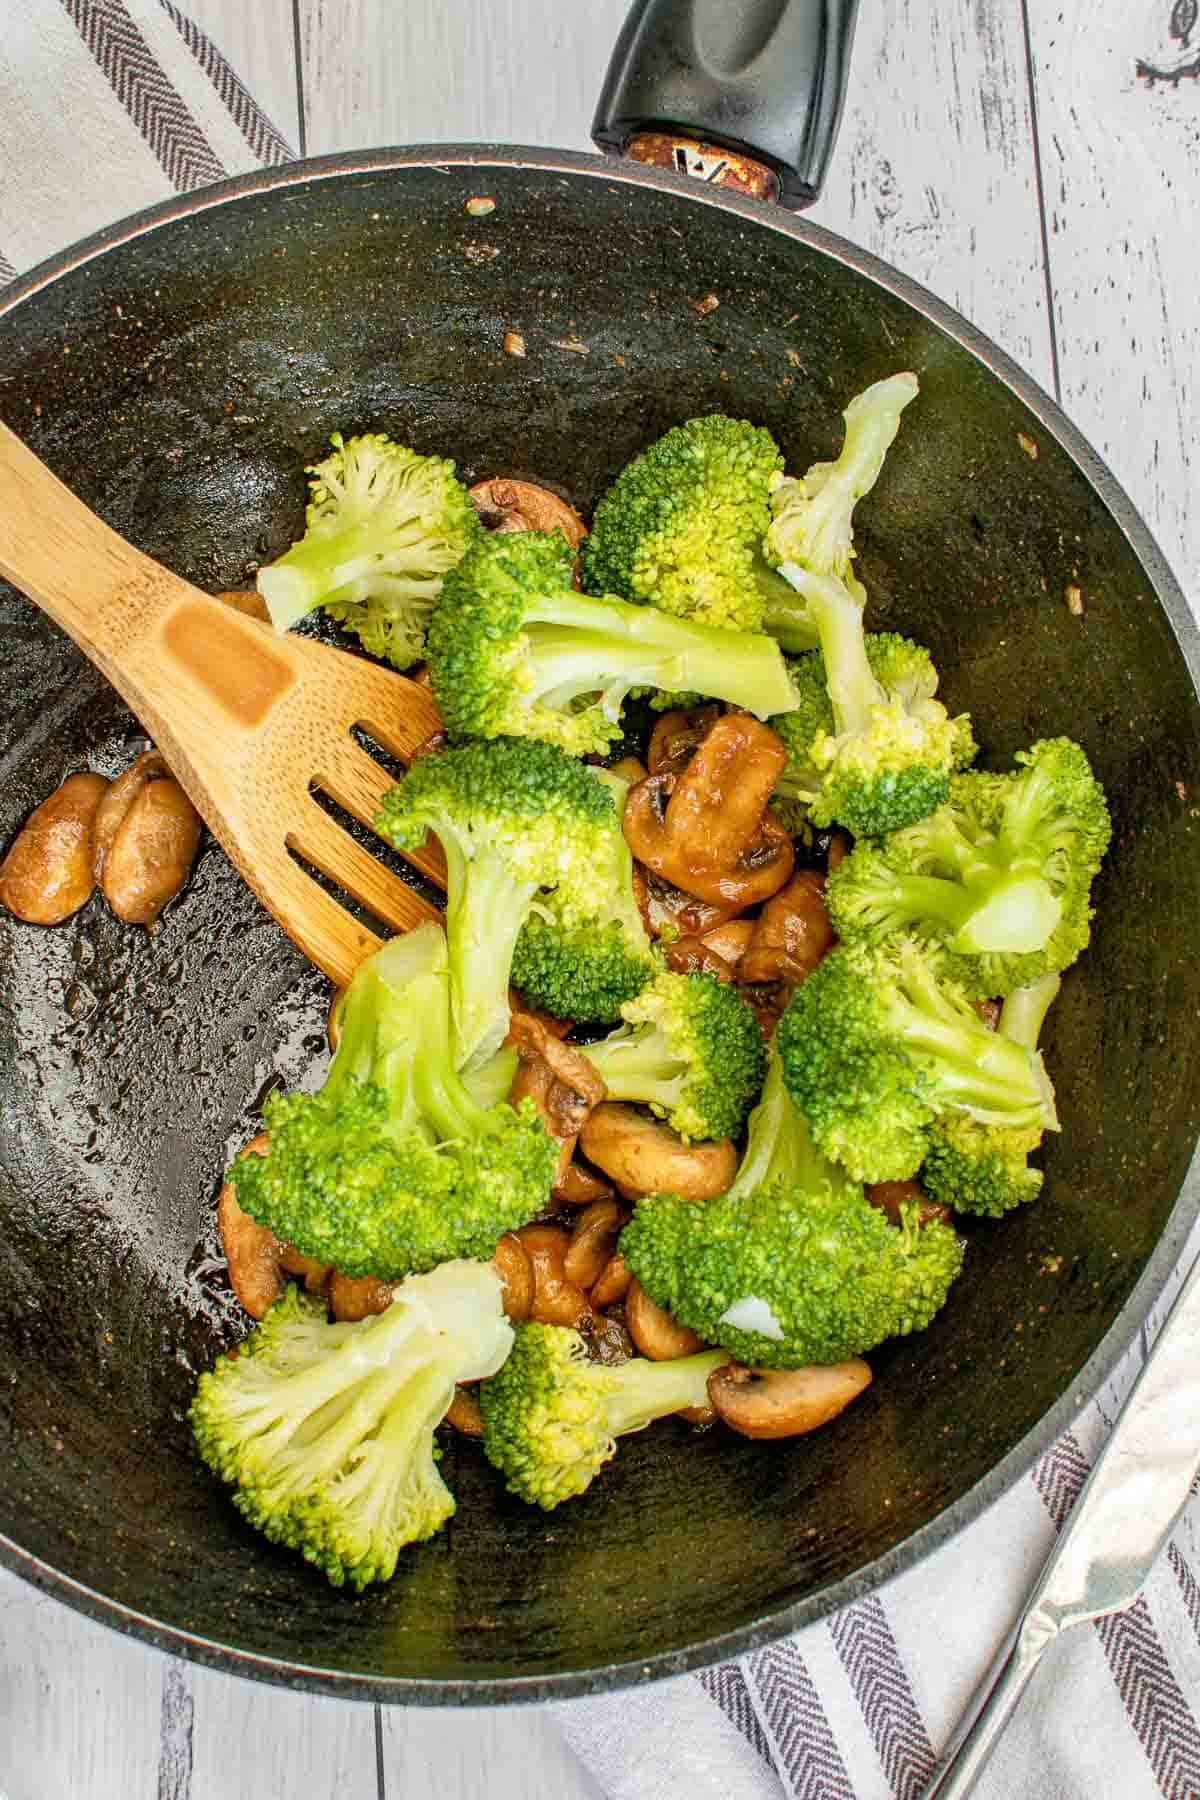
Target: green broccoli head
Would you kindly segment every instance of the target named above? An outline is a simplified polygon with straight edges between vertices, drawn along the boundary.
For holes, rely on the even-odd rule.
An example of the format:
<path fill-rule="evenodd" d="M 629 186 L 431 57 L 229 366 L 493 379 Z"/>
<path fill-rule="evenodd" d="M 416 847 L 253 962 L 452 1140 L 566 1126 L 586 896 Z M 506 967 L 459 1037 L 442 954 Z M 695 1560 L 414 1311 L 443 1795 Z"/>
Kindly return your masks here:
<path fill-rule="evenodd" d="M 773 519 L 766 537 L 766 555 L 772 564 L 803 568 L 814 574 L 836 577 L 853 591 L 861 607 L 865 594 L 851 573 L 854 555 L 852 521 L 855 504 L 875 486 L 887 453 L 898 433 L 902 411 L 919 393 L 917 377 L 903 372 L 873 385 L 850 401 L 843 415 L 846 428 L 843 449 L 837 461 L 813 464 L 802 479 L 775 477 L 772 486 Z"/>
<path fill-rule="evenodd" d="M 632 855 L 622 834 L 609 865 L 614 880 L 593 913 L 581 923 L 565 910 L 556 891 L 542 893 L 516 941 L 511 978 L 529 1004 L 578 1023 L 609 1023 L 619 1018 L 622 1004 L 636 997 L 662 966 L 645 927 L 634 891 Z M 619 817 L 623 812 L 629 784 L 608 770 L 594 769 L 593 774 L 610 788 Z"/>
<path fill-rule="evenodd" d="M 821 635 L 821 650 L 803 653 L 789 664 L 798 703 L 788 715 L 769 721 L 789 750 L 789 762 L 778 788 L 783 797 L 806 805 L 814 825 L 842 824 L 857 835 L 873 836 L 899 829 L 925 816 L 947 799 L 952 772 L 972 759 L 976 751 L 968 717 L 953 718 L 934 697 L 939 679 L 927 650 L 895 634 L 864 634 L 860 607 L 840 581 L 798 571 L 797 576 Z"/>
<path fill-rule="evenodd" d="M 631 941 L 616 921 L 590 923 L 569 927 L 561 925 L 548 903 L 543 912 L 534 912 L 523 927 L 515 949 L 511 977 L 528 1004 L 577 1023 L 609 1023 L 619 1018 L 624 1004 L 636 997 L 661 967 L 647 939 L 643 947 Z"/>
<path fill-rule="evenodd" d="M 1028 1155 L 1041 1144 L 1043 1133 L 1038 1127 L 1021 1130 L 980 1124 L 966 1115 L 946 1114 L 932 1123 L 920 1180 L 931 1199 L 956 1211 L 995 1218 L 1036 1198 L 1042 1187 L 1043 1173 L 1028 1163 Z"/>
<path fill-rule="evenodd" d="M 631 1270 L 653 1300 L 673 1316 L 751 1367 L 784 1369 L 844 1361 L 889 1338 L 925 1328 L 940 1307 L 962 1264 L 962 1250 L 954 1231 L 937 1221 L 919 1228 L 914 1207 L 906 1209 L 899 1229 L 833 1170 L 824 1179 L 810 1170 L 800 1183 L 782 1179 L 699 1203 L 664 1192 L 642 1199 L 621 1237 L 621 1250 Z"/>
<path fill-rule="evenodd" d="M 625 1025 L 601 1041 L 581 1048 L 602 1079 L 612 1100 L 645 1104 L 666 1118 L 671 1127 L 686 1140 L 730 1137 L 739 1131 L 762 1082 L 766 1054 L 756 1016 L 734 987 L 706 971 L 683 975 L 665 970 L 620 1009 Z"/>
<path fill-rule="evenodd" d="M 437 1471 L 434 1432 L 454 1396 L 456 1382 L 487 1378 L 499 1368 L 512 1345 L 513 1331 L 503 1314 L 501 1281 L 489 1263 L 453 1261 L 400 1285 L 388 1310 L 353 1324 L 328 1324 L 323 1303 L 292 1287 L 245 1342 L 200 1377 L 189 1414 L 197 1446 L 210 1469 L 234 1487 L 233 1501 L 247 1519 L 273 1541 L 299 1551 L 335 1585 L 363 1586 L 392 1577 L 402 1548 L 433 1536 L 455 1511 L 454 1499 Z"/>
<path fill-rule="evenodd" d="M 946 974 L 944 960 L 934 948 L 911 939 L 897 938 L 880 945 L 844 944 L 827 956 L 793 995 L 775 1034 L 785 1081 L 820 1150 L 859 1180 L 874 1182 L 912 1177 L 925 1157 L 930 1124 L 941 1113 L 962 1112 L 982 1123 L 1017 1129 L 1057 1129 L 1051 1085 L 1035 1049 L 987 1030 L 962 989 Z"/>
<path fill-rule="evenodd" d="M 571 1328 L 536 1323 L 518 1325 L 514 1347 L 504 1366 L 479 1389 L 486 1455 L 506 1479 L 508 1490 L 529 1503 L 548 1510 L 584 1492 L 615 1452 L 617 1438 L 682 1409 L 706 1405 L 708 1374 L 728 1360 L 723 1351 L 708 1352 L 661 1363 L 635 1358 L 616 1368 L 589 1361 L 582 1337 Z"/>
<path fill-rule="evenodd" d="M 430 625 L 427 653 L 433 690 L 449 733 L 455 737 L 525 737 L 554 744 L 573 755 L 604 752 L 621 734 L 621 712 L 628 693 L 643 688 L 693 692 L 741 706 L 762 718 L 791 706 L 791 685 L 778 645 L 768 637 L 710 629 L 613 598 L 592 598 L 571 589 L 571 554 L 560 531 L 485 535 L 447 580 Z"/>
<path fill-rule="evenodd" d="M 1019 755 L 1012 775 L 970 773 L 954 777 L 947 802 L 928 818 L 877 843 L 860 843 L 830 878 L 826 900 L 841 938 L 879 941 L 893 934 L 914 932 L 945 944 L 955 976 L 969 993 L 980 997 L 1007 994 L 1075 961 L 1090 936 L 1090 888 L 1110 839 L 1106 800 L 1083 751 L 1069 739 L 1044 740 Z"/>
<path fill-rule="evenodd" d="M 399 849 L 418 847 L 431 830 L 441 841 L 447 864 L 447 920 L 456 1065 L 474 1067 L 493 1056 L 508 1031 L 508 994 L 516 943 L 543 890 L 554 890 L 556 915 L 567 928 L 585 924 L 600 915 L 621 883 L 627 850 L 612 785 L 558 748 L 531 740 L 503 739 L 453 748 L 419 759 L 384 799 L 375 823 L 380 835 Z"/>
<path fill-rule="evenodd" d="M 456 478 L 453 461 L 422 455 L 377 433 L 345 439 L 334 433 L 331 454 L 308 470 L 311 480 L 305 535 L 277 560 L 259 571 L 257 583 L 277 630 L 286 630 L 320 605 L 355 634 L 370 652 L 404 670 L 421 657 L 430 613 L 446 575 L 483 533 L 466 489 Z"/>
<path fill-rule="evenodd" d="M 241 1154 L 228 1171 L 240 1206 L 279 1239 L 350 1276 L 375 1275 L 384 1279 L 431 1268 L 453 1257 L 488 1257 L 501 1234 L 528 1222 L 547 1203 L 558 1152 L 532 1104 L 480 1106 L 455 1073 L 451 1047 L 448 954 L 443 931 L 431 923 L 387 943 L 356 971 L 340 1006 L 338 1046 L 326 1082 L 317 1093 L 272 1094 L 264 1109 L 270 1155 Z"/>
<path fill-rule="evenodd" d="M 765 600 L 774 592 L 787 605 L 787 586 L 766 564 L 760 547 L 771 517 L 770 489 L 784 462 L 768 430 L 718 415 L 694 419 L 670 430 L 625 467 L 597 507 L 591 530 L 580 551 L 584 588 L 595 594 L 611 593 L 702 625 L 740 632 L 762 632 Z"/>
<path fill-rule="evenodd" d="M 921 1179 L 931 1198 L 957 1211 L 996 1217 L 1037 1197 L 1043 1182 L 1042 1172 L 1028 1164 L 1028 1155 L 1039 1147 L 1044 1133 L 1040 1124 L 1022 1128 L 980 1122 L 964 1114 L 944 1114 L 932 1123 Z M 1010 994 L 1004 1002 L 996 1029 L 999 1035 L 1032 1051 L 1036 1049 L 1045 1017 L 1061 986 L 1059 975 L 1051 973 Z"/>

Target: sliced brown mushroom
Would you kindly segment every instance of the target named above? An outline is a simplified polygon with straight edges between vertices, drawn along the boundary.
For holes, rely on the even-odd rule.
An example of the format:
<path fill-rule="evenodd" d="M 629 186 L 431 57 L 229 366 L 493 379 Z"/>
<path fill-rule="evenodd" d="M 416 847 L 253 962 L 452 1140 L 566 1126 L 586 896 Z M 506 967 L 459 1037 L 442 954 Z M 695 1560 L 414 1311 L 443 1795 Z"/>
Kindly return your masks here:
<path fill-rule="evenodd" d="M 693 1354 L 703 1348 L 705 1342 L 696 1332 L 678 1323 L 672 1316 L 653 1301 L 635 1278 L 630 1285 L 625 1298 L 625 1317 L 630 1334 L 640 1354 L 653 1361 L 668 1361 Z"/>
<path fill-rule="evenodd" d="M 498 477 L 476 483 L 470 490 L 470 498 L 485 528 L 502 533 L 560 528 L 571 550 L 575 551 L 588 533 L 581 517 L 570 504 L 548 489 L 537 484 L 505 477 Z"/>
<path fill-rule="evenodd" d="M 309 1291 L 318 1293 L 324 1290 L 330 1274 L 328 1265 L 319 1264 L 280 1242 L 270 1230 L 256 1222 L 238 1204 L 234 1183 L 225 1181 L 218 1196 L 217 1214 L 219 1235 L 228 1266 L 230 1283 L 239 1302 L 251 1317 L 261 1320 L 285 1289 L 284 1272 L 302 1276 Z M 261 1132 L 246 1145 L 243 1154 L 269 1155 L 268 1135 Z"/>
<path fill-rule="evenodd" d="M 682 1409 L 674 1416 L 691 1425 L 698 1430 L 706 1430 L 715 1423 L 718 1415 L 715 1408 L 710 1405 L 699 1405 Z"/>
<path fill-rule="evenodd" d="M 502 1283 L 502 1304 L 505 1315 L 512 1320 L 521 1321 L 529 1318 L 534 1298 L 535 1285 L 533 1268 L 528 1254 L 519 1237 L 514 1232 L 507 1232 L 499 1239 L 491 1258 Z"/>
<path fill-rule="evenodd" d="M 647 753 L 648 773 L 655 774 L 678 772 L 686 765 L 705 736 L 721 715 L 721 708 L 716 705 L 705 705 L 694 708 L 675 709 L 662 713 L 654 726 Z"/>
<path fill-rule="evenodd" d="M 450 1425 L 461 1434 L 473 1438 L 481 1438 L 484 1434 L 484 1426 L 478 1399 L 475 1393 L 459 1386 L 442 1422 Z"/>
<path fill-rule="evenodd" d="M 29 923 L 52 925 L 63 922 L 85 904 L 94 890 L 95 824 L 110 785 L 102 775 L 80 773 L 70 776 L 29 816 L 0 864 L 0 903 L 13 915 Z"/>
<path fill-rule="evenodd" d="M 504 1041 L 506 1046 L 517 1046 L 524 1040 L 529 1048 L 536 1049 L 538 1043 L 537 1032 L 542 1029 L 551 1036 L 560 1039 L 567 1037 L 572 1029 L 572 1021 L 559 1019 L 548 1013 L 527 1005 L 516 987 L 510 987 L 508 992 L 510 1013 L 509 1031 Z"/>
<path fill-rule="evenodd" d="M 793 992 L 792 985 L 782 982 L 754 984 L 738 982 L 739 996 L 749 1005 L 756 1015 L 764 1042 L 770 1043 L 775 1030 Z"/>
<path fill-rule="evenodd" d="M 304 1254 L 291 1245 L 285 1243 L 280 1245 L 279 1261 L 281 1270 L 288 1274 L 303 1280 L 307 1293 L 316 1294 L 327 1292 L 332 1278 L 331 1265 L 320 1262 Z"/>
<path fill-rule="evenodd" d="M 755 1370 L 731 1363 L 715 1370 L 708 1379 L 709 1397 L 720 1418 L 739 1434 L 756 1439 L 773 1439 L 805 1434 L 828 1422 L 848 1406 L 872 1381 L 870 1365 L 858 1357 L 833 1365 L 815 1365 L 787 1371 Z"/>
<path fill-rule="evenodd" d="M 513 1014 L 508 1039 L 518 1050 L 521 1063 L 509 1094 L 514 1106 L 526 1097 L 531 1098 L 550 1135 L 560 1143 L 560 1155 L 554 1185 L 566 1180 L 578 1134 L 591 1109 L 603 1099 L 606 1091 L 592 1065 L 575 1049 L 559 1040 L 537 1015 L 519 1011 Z"/>
<path fill-rule="evenodd" d="M 240 1304 L 251 1317 L 261 1321 L 282 1293 L 285 1285 L 280 1266 L 282 1246 L 272 1233 L 252 1219 L 238 1204 L 234 1184 L 227 1181 L 221 1186 L 217 1207 L 218 1229 L 233 1291 Z M 246 1148 L 257 1154 L 267 1154 L 263 1137 L 254 1139 Z"/>
<path fill-rule="evenodd" d="M 606 1366 L 615 1367 L 630 1361 L 636 1353 L 632 1340 L 622 1319 L 617 1316 L 606 1317 L 594 1311 L 588 1318 L 582 1321 L 579 1328 L 591 1359 Z"/>
<path fill-rule="evenodd" d="M 753 937 L 757 921 L 741 918 L 728 921 L 703 934 L 702 941 L 705 947 L 716 953 L 736 977 L 740 978 L 741 961 Z"/>
<path fill-rule="evenodd" d="M 663 943 L 661 947 L 665 963 L 674 972 L 684 974 L 703 972 L 712 974 L 719 980 L 727 983 L 732 982 L 734 973 L 732 966 L 701 937 L 687 936 Z"/>
<path fill-rule="evenodd" d="M 611 1195 L 606 1198 L 596 1200 L 582 1210 L 572 1230 L 564 1262 L 564 1271 L 568 1280 L 585 1291 L 590 1290 L 608 1265 L 613 1254 L 617 1235 L 630 1214 Z"/>
<path fill-rule="evenodd" d="M 667 1126 L 624 1103 L 606 1102 L 592 1110 L 579 1137 L 585 1156 L 612 1179 L 626 1199 L 658 1191 L 675 1192 L 688 1199 L 703 1200 L 724 1193 L 730 1186 L 737 1168 L 738 1154 L 731 1139 L 687 1144 Z"/>
<path fill-rule="evenodd" d="M 610 768 L 610 773 L 630 786 L 634 785 L 645 778 L 648 772 L 644 764 L 635 756 L 627 756 L 622 758 Z"/>
<path fill-rule="evenodd" d="M 776 733 L 747 714 L 725 714 L 715 722 L 681 773 L 652 775 L 629 791 L 623 817 L 625 836 L 635 858 L 685 892 L 737 911 L 767 899 L 787 883 L 795 864 L 792 839 L 767 810 L 770 794 L 787 761 L 787 751 Z"/>
<path fill-rule="evenodd" d="M 706 936 L 709 932 L 735 917 L 739 909 L 735 904 L 719 905 L 687 893 L 635 862 L 633 876 L 634 895 L 648 933 L 654 938 L 669 938 Z"/>
<path fill-rule="evenodd" d="M 352 1277 L 334 1271 L 329 1280 L 328 1291 L 331 1313 L 338 1322 L 355 1322 L 387 1310 L 393 1299 L 392 1285 L 374 1276 Z"/>
<path fill-rule="evenodd" d="M 590 1300 L 594 1308 L 601 1310 L 622 1303 L 632 1282 L 632 1275 L 619 1249 L 609 1259 L 590 1291 Z"/>
<path fill-rule="evenodd" d="M 589 1299 L 584 1290 L 567 1279 L 565 1261 L 570 1242 L 569 1234 L 560 1227 L 544 1224 L 532 1224 L 521 1228 L 516 1234 L 529 1259 L 533 1275 L 534 1291 L 529 1317 L 538 1323 L 578 1327 L 591 1313 Z"/>
<path fill-rule="evenodd" d="M 805 870 L 795 874 L 785 887 L 767 901 L 755 923 L 752 938 L 738 967 L 739 980 L 748 983 L 781 981 L 794 986 L 805 980 L 836 941 L 824 900 L 825 876 L 816 871 Z"/>
<path fill-rule="evenodd" d="M 934 1220 L 949 1223 L 952 1216 L 949 1208 L 932 1200 L 918 1182 L 911 1180 L 899 1180 L 866 1185 L 865 1191 L 867 1200 L 884 1213 L 893 1225 L 899 1226 L 902 1221 L 901 1207 L 915 1203 L 918 1207 L 918 1226 L 922 1227 Z"/>
<path fill-rule="evenodd" d="M 595 1202 L 611 1197 L 613 1191 L 610 1183 L 585 1166 L 576 1159 L 571 1162 L 556 1181 L 553 1190 L 553 1199 L 561 1205 L 583 1207 L 589 1207 Z"/>

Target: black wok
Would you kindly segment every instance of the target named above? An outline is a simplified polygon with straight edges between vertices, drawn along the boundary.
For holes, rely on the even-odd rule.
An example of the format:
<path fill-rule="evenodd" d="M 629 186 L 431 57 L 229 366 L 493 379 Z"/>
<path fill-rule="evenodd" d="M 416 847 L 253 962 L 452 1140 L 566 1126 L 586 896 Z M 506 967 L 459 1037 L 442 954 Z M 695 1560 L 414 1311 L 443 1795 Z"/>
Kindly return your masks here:
<path fill-rule="evenodd" d="M 783 212 L 664 172 L 541 150 L 435 148 L 328 158 L 204 191 L 104 233 L 19 282 L 0 308 L 0 410 L 58 474 L 135 543 L 211 591 L 244 585 L 301 521 L 303 472 L 334 429 L 382 429 L 457 458 L 467 479 L 503 472 L 551 478 L 585 511 L 628 456 L 672 423 L 706 410 L 734 411 L 770 426 L 795 470 L 837 450 L 841 403 L 899 367 L 919 371 L 923 393 L 860 523 L 861 564 L 876 627 L 900 628 L 934 647 L 952 707 L 972 710 L 990 763 L 1040 735 L 1069 731 L 1083 741 L 1111 795 L 1116 823 L 1092 951 L 1067 979 L 1048 1034 L 1065 1130 L 1047 1149 L 1045 1196 L 1004 1223 L 971 1226 L 966 1272 L 930 1331 L 875 1355 L 876 1382 L 859 1404 L 814 1438 L 766 1445 L 667 1426 L 631 1440 L 589 1495 L 547 1518 L 507 1499 L 473 1445 L 451 1438 L 442 1464 L 460 1508 L 444 1535 L 409 1552 L 389 1587 L 352 1598 L 250 1532 L 192 1454 L 184 1416 L 196 1373 L 243 1329 L 220 1272 L 212 1203 L 224 1159 L 257 1129 L 256 1102 L 271 1081 L 292 1081 L 321 1048 L 326 990 L 210 844 L 156 936 L 116 923 L 98 900 L 54 931 L 0 921 L 0 1556 L 18 1572 L 95 1617 L 174 1651 L 246 1675 L 393 1701 L 479 1703 L 585 1692 L 696 1667 L 822 1616 L 919 1560 L 997 1497 L 1068 1423 L 1138 1332 L 1198 1210 L 1187 1172 L 1200 1116 L 1197 801 L 1200 790 L 1196 631 L 1178 589 L 1129 501 L 1050 400 L 967 324 L 892 270 Z M 72 769 L 117 770 L 140 743 L 139 728 L 100 677 L 25 600 L 0 588 L 0 841 Z M 502 353 L 507 329 L 525 335 L 525 359 Z M 1084 595 L 1082 618 L 1063 603 L 1068 583 Z M 486 218 L 464 209 L 479 194 L 496 199 Z"/>

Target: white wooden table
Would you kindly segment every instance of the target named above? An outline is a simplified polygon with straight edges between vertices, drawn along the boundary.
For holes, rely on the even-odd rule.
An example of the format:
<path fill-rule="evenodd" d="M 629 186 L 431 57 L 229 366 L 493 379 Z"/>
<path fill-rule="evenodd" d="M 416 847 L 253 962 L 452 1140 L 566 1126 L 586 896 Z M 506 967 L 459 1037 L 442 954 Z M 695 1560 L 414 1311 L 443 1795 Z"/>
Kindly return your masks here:
<path fill-rule="evenodd" d="M 1194 478 L 1200 356 L 1196 230 L 1200 183 L 1200 26 L 1186 44 L 1187 0 L 864 0 L 840 150 L 816 219 L 903 268 L 974 320 L 1055 395 L 1106 457 L 1149 521 L 1188 593 L 1200 597 L 1200 516 Z M 599 1792 L 545 1715 L 529 1709 L 449 1714 L 357 1706 L 276 1691 L 174 1662 L 89 1623 L 0 1571 L 0 1795 L 5 1800 L 367 1800 L 477 1800 L 582 1800 Z M 285 134 L 308 153 L 401 141 L 495 139 L 588 148 L 587 121 L 627 0 L 293 0 L 180 0 L 228 57 Z M 1138 61 L 1181 79 L 1139 77 Z"/>

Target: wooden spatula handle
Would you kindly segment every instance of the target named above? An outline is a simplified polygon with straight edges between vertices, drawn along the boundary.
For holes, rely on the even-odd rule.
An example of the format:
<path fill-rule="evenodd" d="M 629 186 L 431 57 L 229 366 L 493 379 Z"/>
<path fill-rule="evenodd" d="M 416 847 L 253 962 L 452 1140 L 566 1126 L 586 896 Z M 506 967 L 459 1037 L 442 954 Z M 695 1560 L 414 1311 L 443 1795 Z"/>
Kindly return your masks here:
<path fill-rule="evenodd" d="M 179 722 L 181 708 L 211 715 L 227 739 L 253 732 L 292 685 L 295 674 L 286 645 L 260 624 L 231 611 L 131 546 L 78 499 L 6 426 L 0 424 L 0 572 L 45 610 L 105 674 L 168 754 L 172 730 L 162 713 Z"/>

